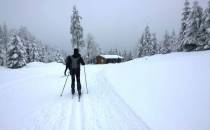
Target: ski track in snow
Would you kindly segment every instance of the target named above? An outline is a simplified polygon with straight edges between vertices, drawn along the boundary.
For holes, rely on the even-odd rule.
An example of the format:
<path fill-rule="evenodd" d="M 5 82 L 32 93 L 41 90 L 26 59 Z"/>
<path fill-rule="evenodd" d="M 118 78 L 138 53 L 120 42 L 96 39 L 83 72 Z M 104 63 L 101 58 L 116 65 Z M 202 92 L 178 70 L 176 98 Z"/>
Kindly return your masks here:
<path fill-rule="evenodd" d="M 135 114 L 124 102 L 112 89 L 108 81 L 99 73 L 94 76 L 92 80 L 88 81 L 89 92 L 87 95 L 85 88 L 84 79 L 83 75 L 81 78 L 83 93 L 80 102 L 78 102 L 78 97 L 79 96 L 75 95 L 72 100 L 69 90 L 67 89 L 70 85 L 69 81 L 64 91 L 63 97 L 59 97 L 54 100 L 50 100 L 50 101 L 37 107 L 30 115 L 23 120 L 23 124 L 19 124 L 17 130 L 147 130 L 150 128 L 139 118 Z M 34 76 L 23 79 L 19 79 L 12 83 L 4 84 L 4 88 L 8 86 L 24 82 L 28 80 L 43 78 L 49 76 L 50 75 Z M 5 90 L 9 91 L 13 89 L 12 87 Z M 65 81 L 65 77 L 61 79 Z M 21 87 L 17 88 L 21 90 Z M 62 84 L 59 85 L 62 86 Z"/>

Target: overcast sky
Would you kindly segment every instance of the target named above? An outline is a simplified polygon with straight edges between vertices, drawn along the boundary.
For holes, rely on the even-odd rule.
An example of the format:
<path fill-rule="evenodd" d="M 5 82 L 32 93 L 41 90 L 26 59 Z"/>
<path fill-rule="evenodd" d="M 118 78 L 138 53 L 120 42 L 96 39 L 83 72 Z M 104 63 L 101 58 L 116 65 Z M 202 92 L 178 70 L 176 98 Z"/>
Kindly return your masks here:
<path fill-rule="evenodd" d="M 119 47 L 120 48 L 130 48 L 134 46 L 144 29 L 146 25 L 150 25 L 151 31 L 156 33 L 159 38 L 164 34 L 165 30 L 172 31 L 174 28 L 177 33 L 179 31 L 180 25 L 181 13 L 183 8 L 184 0 L 0 0 L 0 24 L 6 22 L 10 28 L 18 28 L 22 25 L 27 27 L 37 38 L 41 40 L 45 43 L 58 46 L 66 49 L 70 47 L 70 36 L 69 32 L 70 24 L 70 17 L 72 14 L 72 9 L 73 5 L 76 5 L 79 11 L 79 14 L 83 17 L 82 21 L 82 25 L 84 29 L 84 34 L 90 33 L 94 36 L 96 41 L 101 47 L 106 49 Z M 208 0 L 198 0 L 202 7 L 206 7 Z"/>

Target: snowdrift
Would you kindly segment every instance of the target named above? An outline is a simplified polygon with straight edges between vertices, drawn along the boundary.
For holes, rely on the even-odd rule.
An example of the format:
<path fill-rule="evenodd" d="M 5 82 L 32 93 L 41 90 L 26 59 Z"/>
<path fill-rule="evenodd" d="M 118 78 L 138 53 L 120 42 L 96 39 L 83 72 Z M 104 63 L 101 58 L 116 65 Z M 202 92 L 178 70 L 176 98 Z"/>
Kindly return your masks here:
<path fill-rule="evenodd" d="M 128 62 L 117 64 L 95 65 L 87 65 L 86 68 L 89 93 L 88 96 L 85 92 L 85 80 L 82 66 L 81 75 L 81 80 L 83 96 L 79 104 L 76 98 L 72 99 L 70 92 L 71 81 L 69 79 L 62 98 L 59 96 L 66 78 L 63 74 L 65 67 L 63 64 L 53 63 L 48 64 L 40 63 L 31 63 L 20 69 L 11 69 L 0 67 L 0 115 L 0 129 L 5 130 L 20 130 L 24 129 L 31 130 L 86 130 L 150 130 L 210 130 L 210 82 L 209 78 L 210 72 L 210 50 L 203 52 L 177 53 L 162 55 L 158 55 L 136 59 Z"/>
<path fill-rule="evenodd" d="M 138 59 L 128 62 L 120 64 L 106 66 L 106 69 L 103 70 L 104 76 L 110 83 L 114 89 L 132 109 L 135 113 L 139 116 L 148 124 L 151 129 L 158 130 L 210 130 L 210 78 L 209 80 L 210 72 L 210 51 L 206 51 L 204 52 L 180 53 L 176 53 L 164 55 L 157 55 L 150 57 L 146 57 Z"/>

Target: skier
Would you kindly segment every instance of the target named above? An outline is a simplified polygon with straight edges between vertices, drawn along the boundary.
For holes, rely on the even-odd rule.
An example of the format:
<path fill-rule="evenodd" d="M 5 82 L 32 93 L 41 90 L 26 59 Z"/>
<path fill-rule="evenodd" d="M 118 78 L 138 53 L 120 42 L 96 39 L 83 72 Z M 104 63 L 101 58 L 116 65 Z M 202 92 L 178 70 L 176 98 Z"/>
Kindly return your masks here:
<path fill-rule="evenodd" d="M 71 56 L 67 56 L 66 61 L 66 68 L 64 74 L 65 76 L 66 74 L 67 69 L 69 69 L 72 81 L 71 86 L 71 90 L 73 96 L 75 92 L 75 75 L 76 77 L 77 83 L 77 87 L 78 95 L 81 96 L 81 90 L 80 75 L 80 64 L 85 65 L 85 63 L 83 59 L 79 53 L 79 49 L 75 48 L 77 49 L 74 49 L 74 54 Z"/>

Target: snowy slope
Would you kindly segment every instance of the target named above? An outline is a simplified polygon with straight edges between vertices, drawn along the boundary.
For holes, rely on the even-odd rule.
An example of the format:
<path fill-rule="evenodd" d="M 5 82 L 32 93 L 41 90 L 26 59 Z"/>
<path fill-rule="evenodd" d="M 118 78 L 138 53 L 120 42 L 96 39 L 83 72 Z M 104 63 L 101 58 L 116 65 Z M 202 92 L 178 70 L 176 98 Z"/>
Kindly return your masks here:
<path fill-rule="evenodd" d="M 134 111 L 137 115 L 141 116 L 144 121 L 148 124 L 151 129 L 158 130 L 210 130 L 210 51 L 203 52 L 181 53 L 167 54 L 169 55 L 159 55 L 138 59 L 125 63 L 118 65 L 110 65 L 104 70 L 105 78 L 118 93 L 123 99 Z"/>
<path fill-rule="evenodd" d="M 44 130 L 120 130 L 118 129 L 127 130 L 149 130 L 147 126 L 124 102 L 106 83 L 106 81 L 100 80 L 98 74 L 104 66 L 87 66 L 87 76 L 89 91 L 89 95 L 85 94 L 84 77 L 81 77 L 83 88 L 83 95 L 80 103 L 76 97 L 72 99 L 70 92 L 70 81 L 69 79 L 62 98 L 60 95 L 66 77 L 63 76 L 65 66 L 55 63 L 48 64 L 36 63 L 31 63 L 26 67 L 17 70 L 13 70 L 4 68 L 0 68 L 1 81 L 0 90 L 0 114 L 1 112 L 0 121 L 0 129 L 3 130 Z"/>
<path fill-rule="evenodd" d="M 80 103 L 76 97 L 72 99 L 70 93 L 70 80 L 68 80 L 66 88 L 62 97 L 59 96 L 66 78 L 62 75 L 65 67 L 61 64 L 55 63 L 46 64 L 40 63 L 32 63 L 21 69 L 14 70 L 0 67 L 0 115 L 0 129 L 3 130 L 23 129 L 28 130 L 89 130 L 146 130 L 150 129 L 155 130 L 210 130 L 210 82 L 209 78 L 210 72 L 210 51 L 204 52 L 182 53 L 177 53 L 165 55 L 159 55 L 138 59 L 128 62 L 119 64 L 97 65 L 86 65 L 89 94 L 86 94 L 83 70 L 81 70 L 81 81 L 83 88 L 83 96 Z"/>

